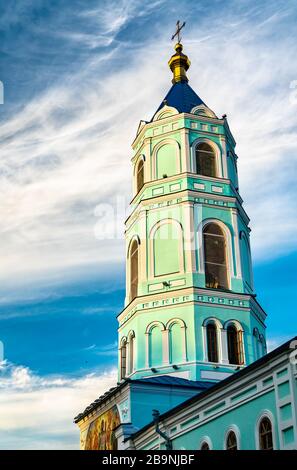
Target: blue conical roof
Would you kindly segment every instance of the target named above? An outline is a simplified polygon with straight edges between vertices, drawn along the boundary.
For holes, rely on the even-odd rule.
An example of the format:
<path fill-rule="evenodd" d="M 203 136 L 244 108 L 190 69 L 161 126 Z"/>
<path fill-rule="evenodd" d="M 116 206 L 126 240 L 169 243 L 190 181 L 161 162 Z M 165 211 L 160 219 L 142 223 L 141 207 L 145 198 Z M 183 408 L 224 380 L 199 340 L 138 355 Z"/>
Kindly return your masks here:
<path fill-rule="evenodd" d="M 164 99 L 158 108 L 155 114 L 165 105 L 173 107 L 177 109 L 179 113 L 190 113 L 193 108 L 198 105 L 205 104 L 201 99 L 190 86 L 185 80 L 184 82 L 180 82 L 174 83 Z"/>

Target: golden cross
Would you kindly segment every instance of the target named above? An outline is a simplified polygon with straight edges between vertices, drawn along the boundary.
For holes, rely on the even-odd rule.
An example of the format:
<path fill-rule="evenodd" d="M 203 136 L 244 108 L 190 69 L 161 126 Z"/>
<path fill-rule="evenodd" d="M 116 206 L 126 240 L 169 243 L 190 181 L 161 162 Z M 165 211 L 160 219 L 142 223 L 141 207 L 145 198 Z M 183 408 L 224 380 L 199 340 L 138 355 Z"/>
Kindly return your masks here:
<path fill-rule="evenodd" d="M 180 21 L 178 20 L 176 24 L 177 29 L 176 30 L 175 34 L 172 36 L 171 40 L 175 40 L 173 39 L 177 36 L 178 43 L 180 43 L 181 39 L 181 35 L 180 34 L 181 30 L 185 25 L 186 24 L 184 21 L 182 25 L 180 25 Z"/>

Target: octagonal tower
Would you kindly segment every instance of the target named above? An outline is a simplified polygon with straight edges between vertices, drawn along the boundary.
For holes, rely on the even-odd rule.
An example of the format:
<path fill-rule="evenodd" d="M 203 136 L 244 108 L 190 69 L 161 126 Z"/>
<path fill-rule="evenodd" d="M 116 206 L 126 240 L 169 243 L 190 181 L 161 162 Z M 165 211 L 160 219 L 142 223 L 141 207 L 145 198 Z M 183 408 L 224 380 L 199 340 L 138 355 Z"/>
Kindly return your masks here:
<path fill-rule="evenodd" d="M 189 86 L 186 72 L 190 65 L 189 59 L 182 51 L 182 45 L 178 43 L 169 62 L 173 75 L 172 86 L 150 122 L 141 121 L 132 147 L 133 189 L 132 212 L 126 222 L 126 298 L 124 310 L 118 315 L 119 329 L 119 380 L 165 375 L 172 375 L 193 380 L 217 381 L 248 365 L 266 353 L 265 328 L 265 313 L 255 298 L 251 258 L 249 219 L 243 207 L 238 187 L 236 144 L 228 125 L 226 117 L 218 118 Z"/>

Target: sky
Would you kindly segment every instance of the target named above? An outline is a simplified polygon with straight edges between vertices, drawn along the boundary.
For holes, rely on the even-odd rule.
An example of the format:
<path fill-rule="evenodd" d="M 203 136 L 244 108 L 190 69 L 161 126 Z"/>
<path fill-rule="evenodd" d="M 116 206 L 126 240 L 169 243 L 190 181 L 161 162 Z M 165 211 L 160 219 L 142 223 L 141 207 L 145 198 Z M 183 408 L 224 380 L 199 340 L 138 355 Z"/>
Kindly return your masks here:
<path fill-rule="evenodd" d="M 183 36 L 184 49 L 192 63 L 188 74 L 191 86 L 217 115 L 227 114 L 230 127 L 237 142 L 239 181 L 245 209 L 251 219 L 251 238 L 257 298 L 268 314 L 267 335 L 270 350 L 296 334 L 295 297 L 297 255 L 296 223 L 297 51 L 297 6 L 295 0 L 151 0 L 84 1 L 8 0 L 0 5 L 1 80 L 4 88 L 4 104 L 0 104 L 0 339 L 4 346 L 4 359 L 0 366 L 0 449 L 77 449 L 80 437 L 72 418 L 116 382 L 117 346 L 117 314 L 123 308 L 125 276 L 124 223 L 132 193 L 131 147 L 140 119 L 149 120 L 171 86 L 171 75 L 167 62 L 173 52 L 171 38 L 177 20 L 187 21 Z M 113 215 L 106 224 L 105 213 Z"/>

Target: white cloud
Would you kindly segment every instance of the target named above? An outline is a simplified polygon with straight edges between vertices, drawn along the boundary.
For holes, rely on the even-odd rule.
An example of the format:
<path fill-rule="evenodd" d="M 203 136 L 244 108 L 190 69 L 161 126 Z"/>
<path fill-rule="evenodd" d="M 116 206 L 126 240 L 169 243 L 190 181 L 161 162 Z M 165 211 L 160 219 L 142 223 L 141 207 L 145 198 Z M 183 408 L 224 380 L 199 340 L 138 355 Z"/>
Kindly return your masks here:
<path fill-rule="evenodd" d="M 40 377 L 26 367 L 6 363 L 2 363 L 0 370 L 0 448 L 5 449 L 79 449 L 79 430 L 73 422 L 73 418 L 87 406 L 107 390 L 116 384 L 116 369 L 100 373 L 92 374 L 76 379 L 60 376 Z"/>

